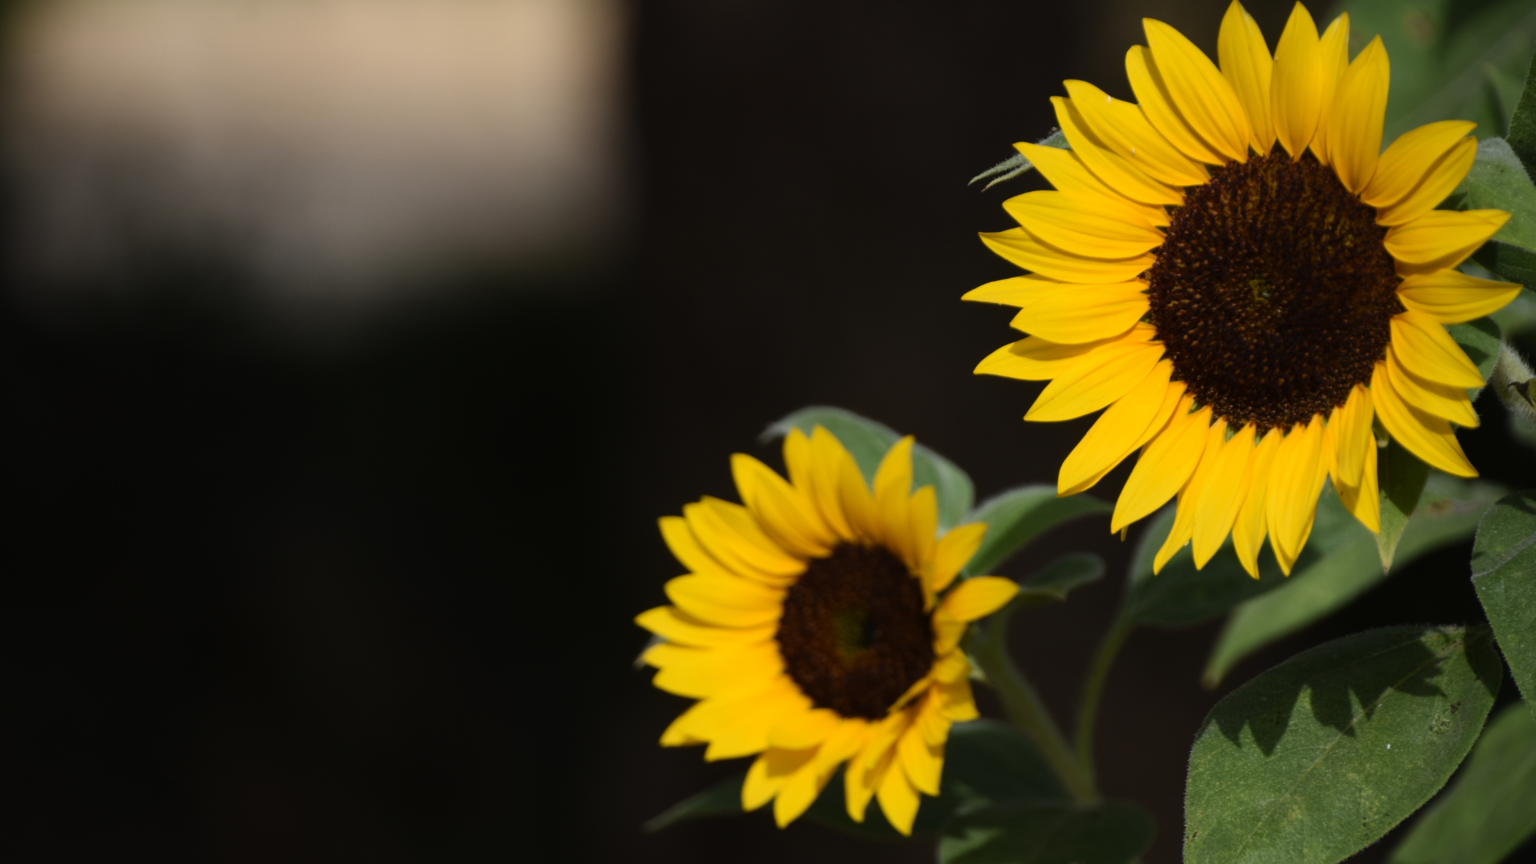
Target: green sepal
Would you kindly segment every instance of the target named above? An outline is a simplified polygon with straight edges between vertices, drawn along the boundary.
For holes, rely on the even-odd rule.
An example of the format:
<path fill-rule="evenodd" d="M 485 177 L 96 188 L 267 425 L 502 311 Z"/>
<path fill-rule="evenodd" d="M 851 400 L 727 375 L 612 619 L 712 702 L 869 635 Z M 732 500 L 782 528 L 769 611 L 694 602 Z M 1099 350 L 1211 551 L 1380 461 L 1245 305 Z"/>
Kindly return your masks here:
<path fill-rule="evenodd" d="M 1482 733 L 1466 765 L 1449 790 L 1432 807 L 1423 812 L 1393 854 L 1390 864 L 1441 864 L 1452 861 L 1462 864 L 1497 864 L 1536 832 L 1536 719 L 1516 703 L 1501 710 Z"/>
<path fill-rule="evenodd" d="M 1379 449 L 1377 470 L 1380 499 L 1380 529 L 1374 537 L 1382 572 L 1389 572 L 1395 559 L 1397 549 L 1409 520 L 1417 508 L 1423 489 L 1429 477 L 1429 466 L 1396 440 L 1389 438 L 1386 447 Z"/>
<path fill-rule="evenodd" d="M 958 815 L 946 828 L 938 846 L 938 860 L 943 864 L 1114 864 L 1125 864 L 1138 858 L 1151 843 L 1156 825 L 1146 811 L 1130 802 L 1108 801 L 1092 807 L 1068 803 L 1012 803 L 995 805 Z"/>
<path fill-rule="evenodd" d="M 1335 864 L 1377 840 L 1430 799 L 1441 788 L 1473 746 L 1496 697 L 1502 667 L 1486 628 L 1388 628 L 1356 634 L 1310 649 L 1255 677 L 1217 703 L 1197 734 L 1191 755 L 1186 794 L 1184 860 L 1188 864 L 1258 860 L 1291 864 Z"/>
<path fill-rule="evenodd" d="M 1509 495 L 1490 508 L 1478 527 L 1471 563 L 1472 581 L 1518 687 L 1536 717 L 1536 492 L 1526 491 Z"/>
<path fill-rule="evenodd" d="M 1006 491 L 986 500 L 964 518 L 963 522 L 985 522 L 988 526 L 985 537 L 966 567 L 966 573 L 984 574 L 992 571 L 1042 533 L 1070 520 L 1096 514 L 1106 514 L 1112 511 L 1112 505 L 1087 495 L 1057 497 L 1054 486 L 1032 485 Z"/>
<path fill-rule="evenodd" d="M 1312 534 L 1291 575 L 1280 587 L 1235 607 L 1213 647 L 1201 680 L 1213 689 L 1238 662 L 1259 649 L 1329 615 L 1383 580 L 1387 574 L 1380 565 L 1374 536 L 1349 514 L 1330 487 L 1320 497 Z M 1423 495 L 1397 550 L 1396 563 L 1401 567 L 1432 551 L 1471 537 L 1484 511 L 1507 491 L 1493 483 L 1461 480 L 1434 473 L 1423 489 Z"/>
<path fill-rule="evenodd" d="M 967 185 L 971 185 L 983 179 L 992 177 L 982 192 L 999 183 L 1015 178 L 1033 170 L 1034 166 L 1021 152 L 1014 155 L 972 178 Z M 1046 146 L 1061 149 L 1071 149 L 1064 135 L 1059 129 L 1035 143 L 1041 146 Z"/>
<path fill-rule="evenodd" d="M 759 438 L 766 443 L 783 437 L 796 427 L 809 436 L 817 425 L 823 426 L 837 438 L 854 458 L 867 482 L 872 482 L 881 460 L 901 436 L 885 425 L 841 408 L 825 406 L 811 406 L 794 412 L 769 426 Z M 956 465 L 918 442 L 912 452 L 914 489 L 928 484 L 934 486 L 937 499 L 939 530 L 945 531 L 957 524 L 973 505 L 974 487 L 968 475 Z"/>

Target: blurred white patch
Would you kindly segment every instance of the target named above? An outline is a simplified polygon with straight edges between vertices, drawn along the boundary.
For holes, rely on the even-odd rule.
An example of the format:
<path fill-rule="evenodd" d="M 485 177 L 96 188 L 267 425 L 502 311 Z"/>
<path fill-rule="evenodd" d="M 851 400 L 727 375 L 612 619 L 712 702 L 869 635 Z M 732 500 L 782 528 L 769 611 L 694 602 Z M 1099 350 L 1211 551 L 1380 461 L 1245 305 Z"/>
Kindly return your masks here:
<path fill-rule="evenodd" d="M 207 253 L 240 274 L 258 296 L 287 307 L 344 313 L 436 288 L 431 277 L 459 267 L 542 260 L 591 261 L 616 241 L 624 210 L 620 81 L 625 20 L 619 0 L 57 0 L 28 7 L 12 24 L 7 55 L 6 160 L 18 220 L 9 252 L 13 283 L 53 292 L 120 286 L 136 255 Z"/>

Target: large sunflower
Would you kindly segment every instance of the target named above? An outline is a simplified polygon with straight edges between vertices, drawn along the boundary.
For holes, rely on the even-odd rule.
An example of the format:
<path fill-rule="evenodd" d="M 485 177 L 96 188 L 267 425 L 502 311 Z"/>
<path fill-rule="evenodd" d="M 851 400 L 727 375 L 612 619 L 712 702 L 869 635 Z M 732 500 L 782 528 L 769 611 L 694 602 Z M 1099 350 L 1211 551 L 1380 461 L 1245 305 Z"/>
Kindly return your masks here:
<path fill-rule="evenodd" d="M 1380 529 L 1373 416 L 1391 436 L 1430 465 L 1457 476 L 1477 476 L 1456 440 L 1453 427 L 1478 425 L 1465 389 L 1483 386 L 1482 376 L 1443 327 L 1495 312 L 1518 294 L 1521 286 L 1475 278 L 1452 269 L 1498 230 L 1509 216 L 1496 210 L 1434 211 L 1467 173 L 1476 154 L 1471 122 L 1443 121 L 1414 129 L 1380 151 L 1390 66 L 1379 37 L 1348 61 L 1348 15 L 1338 17 L 1320 37 L 1306 8 L 1296 5 L 1272 57 L 1252 17 L 1234 1 L 1221 24 L 1218 66 L 1166 23 L 1144 20 L 1148 46 L 1133 46 L 1125 62 L 1137 104 L 1117 100 L 1084 81 L 1065 81 L 1068 97 L 1051 100 L 1071 151 L 1026 144 L 1015 146 L 1056 189 L 1018 195 L 1004 204 L 1021 228 L 981 236 L 990 249 L 1033 274 L 989 283 L 965 298 L 1020 307 L 1012 326 L 1031 335 L 987 356 L 976 372 L 1050 382 L 1024 419 L 1061 422 L 1107 408 L 1060 467 L 1059 494 L 1087 490 L 1130 454 L 1145 447 L 1118 500 L 1110 528 L 1117 532 L 1178 496 L 1176 523 L 1156 559 L 1157 569 L 1192 539 L 1197 566 L 1204 566 L 1230 532 L 1242 563 L 1253 576 L 1265 535 L 1287 574 L 1307 541 L 1324 478 L 1331 478 L 1345 504 L 1372 532 Z"/>
<path fill-rule="evenodd" d="M 911 438 L 903 438 L 885 455 L 870 490 L 851 456 L 829 431 L 817 426 L 810 437 L 793 430 L 783 444 L 789 482 L 749 455 L 733 455 L 733 472 L 744 506 L 708 497 L 659 522 L 668 547 L 691 573 L 668 581 L 664 590 L 674 605 L 650 609 L 635 620 L 662 640 L 642 656 L 659 670 L 653 681 L 662 690 L 699 700 L 663 732 L 662 745 L 707 744 L 706 760 L 759 755 L 747 774 L 741 802 L 748 811 L 774 800 L 775 819 L 782 828 L 805 811 L 844 761 L 846 811 L 860 822 L 873 796 L 894 828 L 909 834 L 921 793 L 937 795 L 950 724 L 976 717 L 966 656 L 957 646 L 967 624 L 1001 607 L 1018 592 L 1015 582 L 997 577 L 975 577 L 949 587 L 980 544 L 986 525 L 967 523 L 937 537 L 937 506 L 933 486 L 912 490 Z"/>

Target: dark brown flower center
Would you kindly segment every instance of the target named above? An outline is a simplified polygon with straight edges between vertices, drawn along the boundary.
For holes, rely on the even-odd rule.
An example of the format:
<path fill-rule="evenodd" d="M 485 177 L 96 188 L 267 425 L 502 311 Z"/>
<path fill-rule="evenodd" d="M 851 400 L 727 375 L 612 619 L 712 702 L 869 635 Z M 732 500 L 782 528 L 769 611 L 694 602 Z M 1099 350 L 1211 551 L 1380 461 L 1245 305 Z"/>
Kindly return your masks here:
<path fill-rule="evenodd" d="M 1392 257 L 1383 246 L 1386 230 L 1375 224 L 1375 211 L 1346 190 L 1334 173 L 1308 154 L 1296 162 L 1278 147 L 1270 155 L 1214 169 L 1209 183 L 1188 189 L 1185 205 L 1174 211 L 1149 279 L 1150 317 L 1174 367 L 1174 379 L 1184 381 L 1197 400 L 1234 426 L 1252 422 L 1264 429 L 1291 425 L 1344 404 L 1353 385 L 1369 381 L 1390 340 L 1390 317 L 1404 311 L 1395 294 L 1398 282 Z"/>
<path fill-rule="evenodd" d="M 931 670 L 934 661 L 933 634 L 929 615 L 924 610 L 920 585 L 900 559 L 885 548 L 841 544 L 827 558 L 813 559 L 802 576 L 787 592 L 776 637 L 789 675 L 817 707 L 828 708 L 843 717 L 884 718 L 894 702 Z"/>

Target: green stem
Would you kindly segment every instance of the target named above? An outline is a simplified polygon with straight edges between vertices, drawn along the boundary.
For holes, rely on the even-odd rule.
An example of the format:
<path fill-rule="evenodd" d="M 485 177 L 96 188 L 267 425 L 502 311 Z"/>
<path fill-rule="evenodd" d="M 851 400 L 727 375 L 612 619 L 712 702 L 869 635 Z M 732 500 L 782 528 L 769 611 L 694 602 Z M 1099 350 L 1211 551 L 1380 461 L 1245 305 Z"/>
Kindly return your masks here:
<path fill-rule="evenodd" d="M 1079 803 L 1087 805 L 1096 804 L 1100 799 L 1091 775 L 1073 755 L 1064 737 L 1045 708 L 1038 695 L 1007 652 L 1005 635 L 1014 606 L 997 612 L 985 627 L 979 627 L 972 645 L 973 655 L 1002 702 L 1009 719 L 1032 740 L 1073 799 Z"/>
<path fill-rule="evenodd" d="M 1110 670 L 1119 651 L 1132 629 L 1131 625 L 1123 621 L 1117 621 L 1105 634 L 1096 650 L 1084 689 L 1077 720 L 1075 739 L 1078 761 L 1083 771 L 1092 778 L 1095 772 L 1094 747 L 1094 729 L 1102 692 Z"/>

